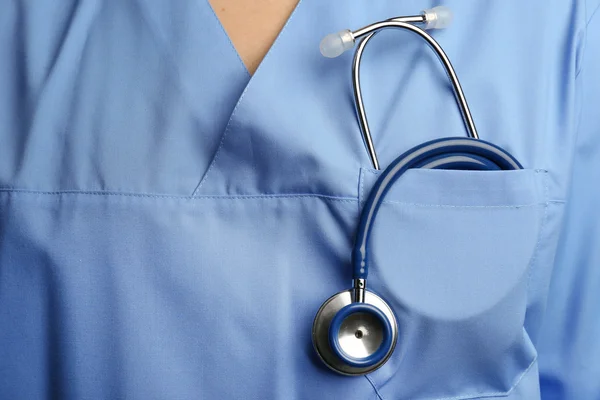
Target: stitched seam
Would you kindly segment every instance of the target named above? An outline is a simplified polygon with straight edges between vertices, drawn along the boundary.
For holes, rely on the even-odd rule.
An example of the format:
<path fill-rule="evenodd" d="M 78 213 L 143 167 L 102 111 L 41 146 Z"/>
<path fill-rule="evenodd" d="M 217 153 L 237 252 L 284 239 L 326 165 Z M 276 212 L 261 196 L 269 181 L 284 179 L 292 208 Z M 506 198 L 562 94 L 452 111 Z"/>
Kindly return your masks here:
<path fill-rule="evenodd" d="M 240 97 L 230 117 L 224 132 L 222 136 L 218 147 L 212 159 L 209 167 L 206 171 L 198 184 L 194 190 L 191 196 L 196 198 L 196 195 L 205 182 L 207 177 L 213 168 L 221 153 L 221 150 L 230 131 L 232 122 L 250 86 L 250 83 L 248 83 Z"/>
<path fill-rule="evenodd" d="M 384 201 L 383 204 L 398 205 L 415 207 L 430 208 L 446 208 L 469 209 L 475 208 L 478 209 L 517 209 L 521 208 L 534 207 L 544 205 L 544 203 L 519 204 L 517 205 L 453 205 L 437 204 L 415 203 L 404 202 L 389 200 L 391 201 Z"/>
<path fill-rule="evenodd" d="M 509 205 L 493 205 L 489 206 L 481 205 L 457 205 L 439 204 L 419 203 L 396 200 L 383 200 L 381 204 L 421 207 L 448 208 L 463 208 L 467 209 L 474 208 L 515 208 L 530 207 L 554 203 L 565 204 L 564 200 L 553 199 L 553 200 L 548 199 L 548 175 L 547 177 L 548 170 L 544 169 L 534 169 L 534 172 L 544 174 L 544 201 L 537 203 Z M 361 176 L 359 188 L 359 208 L 365 200 L 364 195 L 364 190 L 365 172 L 369 172 L 374 175 L 378 175 L 381 171 L 365 168 L 361 168 Z"/>
<path fill-rule="evenodd" d="M 527 375 L 538 360 L 538 356 L 536 355 L 526 369 L 520 374 L 518 376 L 513 385 L 505 392 L 497 392 L 480 394 L 472 395 L 463 395 L 451 397 L 435 398 L 421 398 L 417 400 L 474 400 L 490 398 L 505 397 L 509 396 L 518 386 L 526 375 Z M 377 393 L 381 400 L 383 400 L 379 394 L 379 391 Z M 373 383 L 369 379 L 369 382 Z"/>
<path fill-rule="evenodd" d="M 515 382 L 508 391 L 504 392 L 500 392 L 481 394 L 476 395 L 472 396 L 461 396 L 440 398 L 434 400 L 474 400 L 487 398 L 500 397 L 505 397 L 509 396 L 520 383 L 522 380 L 535 364 L 537 360 L 537 356 L 536 355 L 529 365 L 517 378 Z"/>
<path fill-rule="evenodd" d="M 535 248 L 533 254 L 528 267 L 527 285 L 526 286 L 528 294 L 529 292 L 531 279 L 536 262 L 539 255 L 539 251 L 541 244 L 542 237 L 544 236 L 547 222 L 548 208 L 548 202 L 544 202 L 544 212 L 541 223 Z M 549 195 L 549 188 L 548 177 L 546 174 L 544 177 L 544 199 L 548 199 Z"/>
<path fill-rule="evenodd" d="M 475 172 L 480 173 L 491 172 L 495 172 L 493 171 L 479 171 L 457 170 L 435 169 L 414 168 L 416 169 L 412 169 L 410 170 L 432 171 L 445 172 L 443 171 L 449 172 L 447 171 L 464 172 Z M 379 175 L 382 171 L 380 170 L 376 170 L 368 168 L 362 168 L 363 171 L 369 172 L 375 175 Z M 532 170 L 536 173 L 547 173 L 550 172 L 546 169 L 541 168 L 537 168 Z M 498 172 L 510 172 L 508 171 L 495 171 Z M 523 171 L 521 170 L 514 170 L 517 171 Z M 526 170 L 528 169 L 524 169 L 522 170 Z"/>
<path fill-rule="evenodd" d="M 359 214 L 361 210 L 361 205 L 364 200 L 364 182 L 365 180 L 364 169 L 361 169 L 360 179 L 360 183 L 359 200 L 358 202 Z"/>
<path fill-rule="evenodd" d="M 364 376 L 371 385 L 375 393 L 380 400 L 384 400 L 382 396 L 378 390 L 376 386 L 369 376 L 368 375 L 364 375 Z"/>
<path fill-rule="evenodd" d="M 596 5 L 596 6 L 588 18 L 587 1 L 584 0 L 583 2 L 585 18 L 586 18 L 584 30 L 583 35 L 584 35 L 583 42 L 584 40 L 581 60 L 581 64 L 583 64 L 586 55 L 587 49 L 587 44 L 588 32 L 589 26 L 596 13 L 600 10 L 600 4 Z M 577 79 L 583 70 L 583 66 L 580 66 L 575 75 L 575 79 Z"/>
<path fill-rule="evenodd" d="M 506 397 L 510 395 L 528 373 L 537 361 L 538 356 L 535 356 L 531 363 L 528 366 L 517 378 L 515 382 L 510 389 L 505 392 L 498 392 L 481 394 L 473 395 L 459 396 L 438 398 L 420 399 L 418 400 L 474 400 L 490 398 Z"/>
<path fill-rule="evenodd" d="M 272 55 L 274 48 L 279 43 L 279 38 L 287 27 L 295 17 L 302 1 L 300 0 L 285 24 L 269 50 L 259 65 L 255 73 L 253 78 L 249 81 L 239 99 L 230 117 L 218 147 L 207 170 L 206 171 L 198 184 L 192 193 L 191 197 L 196 197 L 197 194 L 206 181 L 209 174 L 214 167 L 220 155 L 226 139 L 231 130 L 231 126 L 238 111 L 243 102 L 245 96 L 255 80 L 255 78 L 261 67 Z"/>
<path fill-rule="evenodd" d="M 3 193 L 14 194 L 60 196 L 79 196 L 77 195 L 90 196 L 133 197 L 148 198 L 158 198 L 188 200 L 209 200 L 214 199 L 225 200 L 250 199 L 309 198 L 317 198 L 326 200 L 339 201 L 353 203 L 358 199 L 351 197 L 343 197 L 314 194 L 280 194 L 246 195 L 235 195 L 231 196 L 209 195 L 192 197 L 188 196 L 165 195 L 157 194 L 131 193 L 104 192 L 96 191 L 82 192 L 84 191 L 58 191 L 54 192 L 48 191 L 37 191 L 0 188 L 0 195 Z"/>
<path fill-rule="evenodd" d="M 579 76 L 583 69 L 583 62 L 585 58 L 586 53 L 587 33 L 587 27 L 589 23 L 588 16 L 587 4 L 587 0 L 582 0 L 578 3 L 582 3 L 584 17 L 584 21 L 585 25 L 582 30 L 581 35 L 582 37 L 579 43 L 581 43 L 581 57 L 577 58 L 577 51 L 575 54 L 574 61 L 575 71 L 575 75 L 574 77 L 577 82 Z M 577 38 L 575 42 L 577 48 Z"/>
<path fill-rule="evenodd" d="M 538 358 L 537 354 L 533 359 L 532 361 L 526 369 L 520 374 L 515 382 L 511 388 L 506 392 L 506 396 L 510 395 L 514 390 L 521 382 L 523 379 L 529 372 L 533 366 L 534 366 L 538 359 Z"/>
<path fill-rule="evenodd" d="M 600 4 L 598 4 L 592 12 L 586 22 L 586 30 L 588 27 L 595 15 L 600 9 Z"/>
<path fill-rule="evenodd" d="M 41 191 L 4 187 L 0 187 L 0 194 L 5 193 L 37 195 L 68 195 L 73 196 L 77 195 L 88 196 L 138 197 L 145 198 L 164 198 L 190 200 L 199 199 L 215 199 L 232 200 L 236 199 L 289 198 L 318 198 L 337 201 L 354 202 L 358 202 L 358 198 L 352 197 L 336 196 L 323 194 L 303 193 L 279 194 L 239 195 L 212 195 L 192 196 L 157 194 L 116 192 L 96 191 L 81 191 L 77 190 L 69 191 Z M 400 202 L 388 201 L 383 201 L 384 205 L 389 203 L 397 205 L 421 207 L 456 208 L 510 208 L 529 207 L 542 205 L 544 203 L 533 204 L 501 206 L 487 206 L 467 205 L 463 206 Z M 550 200 L 546 203 L 552 203 L 565 204 L 564 200 Z"/>

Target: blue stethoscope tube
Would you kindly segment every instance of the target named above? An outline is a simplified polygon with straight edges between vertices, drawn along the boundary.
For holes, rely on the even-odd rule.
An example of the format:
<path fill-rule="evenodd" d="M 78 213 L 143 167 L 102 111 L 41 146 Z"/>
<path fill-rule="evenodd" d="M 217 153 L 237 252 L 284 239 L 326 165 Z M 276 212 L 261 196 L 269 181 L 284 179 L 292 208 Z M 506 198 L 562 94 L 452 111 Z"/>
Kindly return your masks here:
<path fill-rule="evenodd" d="M 479 139 L 467 138 L 443 138 L 427 142 L 413 148 L 395 159 L 382 173 L 371 190 L 361 213 L 352 256 L 354 281 L 364 280 L 365 284 L 368 276 L 369 264 L 368 244 L 378 211 L 391 187 L 407 171 L 414 168 L 489 171 L 522 169 L 520 163 L 506 151 L 497 146 Z M 328 333 L 329 345 L 332 353 L 342 365 L 368 372 L 381 366 L 391 354 L 395 345 L 397 330 L 392 327 L 396 322 L 394 317 L 392 321 L 377 307 L 366 303 L 362 300 L 356 300 L 337 311 L 331 320 Z M 378 323 L 369 329 L 376 329 L 383 338 L 376 350 L 364 357 L 357 357 L 344 350 L 340 337 L 341 327 L 348 317 L 359 313 L 372 315 Z"/>
<path fill-rule="evenodd" d="M 369 262 L 368 257 L 368 245 L 374 221 L 378 211 L 386 195 L 397 179 L 410 168 L 441 169 L 482 170 L 488 171 L 495 170 L 513 170 L 522 168 L 519 162 L 511 155 L 499 147 L 479 139 L 465 138 L 443 138 L 424 143 L 406 152 L 394 160 L 384 171 L 380 176 L 369 194 L 360 217 L 354 248 L 352 253 L 353 279 L 366 279 L 368 275 Z"/>
<path fill-rule="evenodd" d="M 446 26 L 452 18 L 450 12 L 444 6 L 425 11 L 421 16 L 400 17 L 376 23 L 354 32 L 348 30 L 326 37 L 322 43 L 321 50 L 325 56 L 334 57 L 353 47 L 356 39 L 365 36 L 356 50 L 353 66 L 353 82 L 357 115 L 365 143 L 374 168 L 379 169 L 376 153 L 374 149 L 362 100 L 359 78 L 360 63 L 363 51 L 369 40 L 380 30 L 386 28 L 405 28 L 420 35 L 438 55 L 452 83 L 456 99 L 462 114 L 469 137 L 436 139 L 416 146 L 398 157 L 382 172 L 369 194 L 360 216 L 352 254 L 353 288 L 336 293 L 323 303 L 314 320 L 312 334 L 313 344 L 318 354 L 329 368 L 343 375 L 363 375 L 378 369 L 389 359 L 395 348 L 399 330 L 395 315 L 388 303 L 367 288 L 367 280 L 369 268 L 369 242 L 377 214 L 390 188 L 407 170 L 417 168 L 487 171 L 502 170 L 517 170 L 522 168 L 521 164 L 512 156 L 500 147 L 479 139 L 466 101 L 452 65 L 439 45 L 430 35 L 412 24 L 423 24 L 427 27 Z"/>

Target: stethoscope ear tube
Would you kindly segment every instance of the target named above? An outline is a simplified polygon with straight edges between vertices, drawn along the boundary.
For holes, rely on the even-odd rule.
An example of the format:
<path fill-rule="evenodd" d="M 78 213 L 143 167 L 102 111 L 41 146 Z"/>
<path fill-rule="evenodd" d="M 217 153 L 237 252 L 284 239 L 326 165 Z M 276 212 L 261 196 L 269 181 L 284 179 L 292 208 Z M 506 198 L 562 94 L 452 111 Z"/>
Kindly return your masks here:
<path fill-rule="evenodd" d="M 369 126 L 364 104 L 360 80 L 360 67 L 364 50 L 371 39 L 382 29 L 388 29 L 392 28 L 408 30 L 416 34 L 425 40 L 429 47 L 433 50 L 444 67 L 452 86 L 454 95 L 462 115 L 468 136 L 475 139 L 479 138 L 467 101 L 456 73 L 449 59 L 444 51 L 434 38 L 424 30 L 410 23 L 400 21 L 391 19 L 374 24 L 367 29 L 361 30 L 361 35 L 365 37 L 360 42 L 354 55 L 352 67 L 352 80 L 356 112 L 360 128 L 367 151 L 374 169 L 380 170 L 380 167 Z"/>

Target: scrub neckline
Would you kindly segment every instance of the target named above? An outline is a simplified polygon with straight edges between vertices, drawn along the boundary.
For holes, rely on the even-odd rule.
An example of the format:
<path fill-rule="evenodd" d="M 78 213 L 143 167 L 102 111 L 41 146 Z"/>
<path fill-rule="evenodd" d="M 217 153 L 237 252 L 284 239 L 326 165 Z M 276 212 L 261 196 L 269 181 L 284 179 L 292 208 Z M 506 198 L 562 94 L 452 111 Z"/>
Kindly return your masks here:
<path fill-rule="evenodd" d="M 210 10 L 217 22 L 220 28 L 222 33 L 226 38 L 230 48 L 236 55 L 239 62 L 249 77 L 248 85 L 252 79 L 259 71 L 269 56 L 273 49 L 280 40 L 280 38 L 290 23 L 292 19 L 297 12 L 300 6 L 303 2 L 303 0 L 299 0 L 292 10 L 279 32 L 255 70 L 254 73 L 250 73 L 241 56 L 230 37 L 221 20 L 215 11 L 209 0 L 204 0 L 205 4 Z"/>

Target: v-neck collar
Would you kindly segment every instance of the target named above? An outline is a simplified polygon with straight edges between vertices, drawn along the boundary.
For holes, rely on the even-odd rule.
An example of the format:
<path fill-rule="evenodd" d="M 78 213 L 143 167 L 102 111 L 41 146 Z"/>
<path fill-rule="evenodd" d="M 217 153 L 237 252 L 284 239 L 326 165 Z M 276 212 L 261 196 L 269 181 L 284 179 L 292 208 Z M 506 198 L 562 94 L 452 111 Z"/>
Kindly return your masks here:
<path fill-rule="evenodd" d="M 224 32 L 228 43 L 251 77 L 258 67 L 291 17 L 301 0 L 293 0 L 289 2 L 281 2 L 286 5 L 275 13 L 273 7 L 241 7 L 236 10 L 232 10 L 226 9 L 228 3 L 215 0 L 206 0 L 222 32 Z M 249 43 L 247 38 L 249 31 L 261 31 L 262 28 L 263 33 L 269 35 L 262 40 L 258 36 L 251 42 L 255 43 L 262 42 L 254 54 L 249 54 L 239 51 L 244 49 L 244 42 Z M 272 15 L 278 17 L 273 21 L 262 20 L 259 16 L 259 23 L 252 21 L 252 15 L 258 16 L 267 15 Z M 240 18 L 246 21 L 251 21 L 253 24 L 245 26 L 243 31 L 236 30 L 236 25 L 240 24 Z M 249 2 L 258 6 L 259 2 Z M 285 14 L 276 15 L 280 11 Z M 230 16 L 236 16 L 232 21 Z"/>
<path fill-rule="evenodd" d="M 208 7 L 211 12 L 216 20 L 220 28 L 222 33 L 226 38 L 231 50 L 236 54 L 238 61 L 246 72 L 249 78 L 249 82 L 257 74 L 274 47 L 294 16 L 297 12 L 303 0 L 299 0 L 287 19 L 280 31 L 267 52 L 259 64 L 253 75 L 250 73 L 245 65 L 241 56 L 237 50 L 225 28 L 223 24 L 216 13 L 209 0 L 204 0 L 206 7 Z"/>
<path fill-rule="evenodd" d="M 256 70 L 254 74 L 250 75 L 242 60 L 226 32 L 221 22 L 215 13 L 208 0 L 205 0 L 205 4 L 210 10 L 220 27 L 221 32 L 226 37 L 229 44 L 229 50 L 235 52 L 237 61 L 246 73 L 248 77 L 248 81 L 235 106 L 221 135 L 220 143 L 207 169 L 203 175 L 193 193 L 193 195 L 198 194 L 206 178 L 213 167 L 218 157 L 227 136 L 235 119 L 236 113 L 243 101 L 248 90 L 255 82 L 260 81 L 263 71 L 268 65 L 271 57 L 281 43 L 281 38 L 286 32 L 288 27 L 293 21 L 304 2 L 300 0 L 285 23 L 271 46 Z"/>

